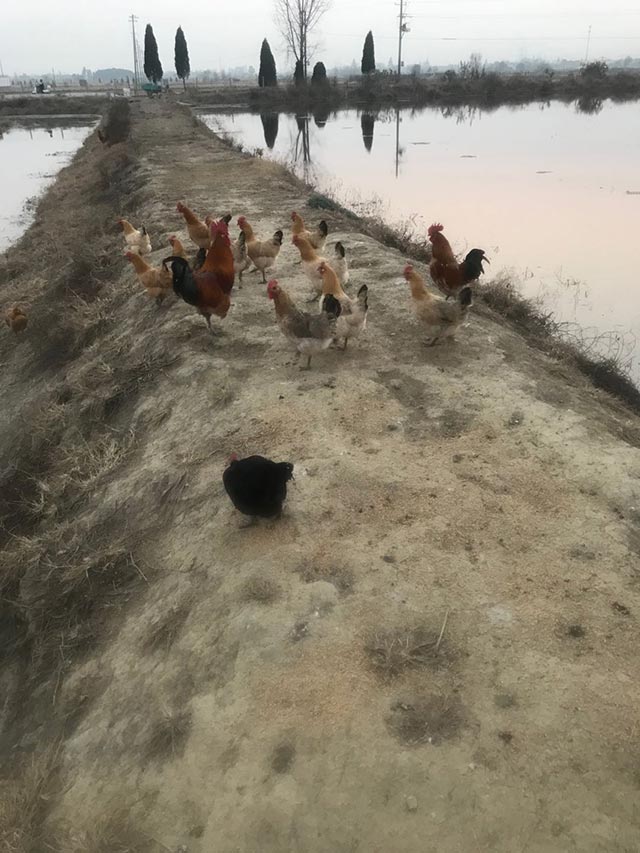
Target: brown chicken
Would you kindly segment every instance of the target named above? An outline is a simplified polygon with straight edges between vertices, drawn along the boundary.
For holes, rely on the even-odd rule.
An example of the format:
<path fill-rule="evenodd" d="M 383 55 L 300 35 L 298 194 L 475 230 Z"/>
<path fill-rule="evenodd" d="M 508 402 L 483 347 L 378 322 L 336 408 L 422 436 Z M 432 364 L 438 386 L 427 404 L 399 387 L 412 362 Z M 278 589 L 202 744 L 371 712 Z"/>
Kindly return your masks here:
<path fill-rule="evenodd" d="M 210 245 L 210 233 L 208 225 L 197 217 L 190 208 L 188 208 L 183 202 L 178 202 L 176 206 L 177 211 L 181 213 L 185 220 L 190 239 L 200 248 L 208 249 Z"/>
<path fill-rule="evenodd" d="M 154 267 L 149 264 L 137 253 L 130 251 L 125 253 L 125 257 L 129 260 L 133 267 L 139 280 L 144 287 L 147 293 L 150 298 L 154 298 L 159 306 L 171 291 L 172 283 L 172 275 L 164 266 L 160 267 Z"/>
<path fill-rule="evenodd" d="M 458 328 L 466 318 L 469 308 L 472 303 L 472 289 L 467 286 L 462 288 L 455 303 L 451 303 L 429 292 L 423 278 L 415 271 L 413 266 L 409 264 L 404 268 L 404 277 L 410 284 L 415 313 L 419 321 L 425 326 L 427 333 L 427 338 L 425 342 L 428 346 L 434 345 L 438 340 L 454 336 Z"/>
<path fill-rule="evenodd" d="M 230 305 L 230 295 L 234 282 L 234 261 L 226 222 L 221 220 L 211 224 L 210 248 L 201 267 L 194 272 L 184 258 L 173 256 L 164 259 L 163 266 L 170 263 L 174 292 L 186 302 L 194 306 L 204 318 L 211 333 L 214 334 L 211 324 L 211 314 L 215 315 L 223 319 L 227 315 Z"/>
<path fill-rule="evenodd" d="M 6 311 L 4 317 L 6 325 L 16 334 L 17 334 L 25 330 L 28 324 L 28 318 L 25 312 L 19 306 L 15 305 Z"/>
<path fill-rule="evenodd" d="M 181 257 L 187 260 L 186 252 L 183 244 L 175 235 L 171 235 L 168 239 L 169 244 L 171 245 L 172 251 L 173 256 Z"/>
<path fill-rule="evenodd" d="M 292 241 L 300 253 L 301 264 L 304 272 L 318 294 L 322 291 L 322 277 L 319 271 L 319 265 L 328 259 L 321 257 L 306 237 L 302 235 L 294 234 Z"/>
<path fill-rule="evenodd" d="M 432 259 L 429 269 L 431 277 L 438 288 L 449 298 L 458 294 L 463 287 L 474 282 L 484 273 L 483 262 L 489 263 L 483 250 L 475 248 L 470 251 L 462 262 L 458 263 L 456 260 L 449 242 L 442 232 L 444 227 L 440 224 L 432 224 L 428 230 L 428 235 L 432 245 Z"/>
<path fill-rule="evenodd" d="M 330 294 L 323 298 L 322 308 L 320 314 L 311 314 L 297 308 L 286 291 L 281 288 L 276 280 L 268 282 L 267 295 L 274 303 L 278 324 L 285 337 L 294 343 L 298 352 L 307 356 L 307 364 L 300 369 L 310 369 L 312 355 L 327 349 L 334 340 L 336 332 L 336 322 L 341 313 L 340 302 Z"/>
<path fill-rule="evenodd" d="M 317 228 L 312 231 L 307 230 L 303 218 L 294 210 L 291 215 L 292 223 L 292 233 L 293 237 L 300 236 L 308 240 L 313 248 L 321 252 L 324 247 L 328 233 L 328 226 L 326 220 L 321 220 Z"/>
<path fill-rule="evenodd" d="M 245 236 L 246 246 L 248 256 L 254 265 L 262 274 L 263 282 L 266 282 L 266 270 L 270 269 L 274 267 L 282 244 L 283 232 L 278 229 L 270 240 L 262 241 L 258 240 L 255 235 L 251 225 L 244 216 L 240 216 L 237 221 L 238 225 Z"/>

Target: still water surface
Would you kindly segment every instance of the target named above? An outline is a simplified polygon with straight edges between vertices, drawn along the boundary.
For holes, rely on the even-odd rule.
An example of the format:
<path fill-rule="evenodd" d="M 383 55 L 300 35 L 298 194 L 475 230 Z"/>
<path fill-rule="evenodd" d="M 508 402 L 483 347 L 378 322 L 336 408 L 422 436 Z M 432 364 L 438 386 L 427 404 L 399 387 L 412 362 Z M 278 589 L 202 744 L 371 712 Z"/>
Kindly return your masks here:
<path fill-rule="evenodd" d="M 74 119 L 72 124 L 48 123 L 44 127 L 42 123 L 11 126 L 0 135 L 0 183 L 3 203 L 0 207 L 0 243 L 3 250 L 18 239 L 29 226 L 33 218 L 33 200 L 52 182 L 60 169 L 67 164 L 93 127 L 93 123 L 82 126 L 82 120 Z"/>
<path fill-rule="evenodd" d="M 489 112 L 466 108 L 390 111 L 368 114 L 353 110 L 314 116 L 235 114 L 209 114 L 201 117 L 214 130 L 226 132 L 250 149 L 261 148 L 265 155 L 279 160 L 357 210 L 373 209 L 391 223 L 410 220 L 421 235 L 432 221 L 442 221 L 456 252 L 483 247 L 491 260 L 490 277 L 507 274 L 526 295 L 541 299 L 546 309 L 567 325 L 566 332 L 592 341 L 600 353 L 620 355 L 638 382 L 640 375 L 637 342 L 640 338 L 640 279 L 636 258 L 640 224 L 640 103 L 615 104 L 609 101 L 569 105 L 558 102 L 499 108 Z"/>

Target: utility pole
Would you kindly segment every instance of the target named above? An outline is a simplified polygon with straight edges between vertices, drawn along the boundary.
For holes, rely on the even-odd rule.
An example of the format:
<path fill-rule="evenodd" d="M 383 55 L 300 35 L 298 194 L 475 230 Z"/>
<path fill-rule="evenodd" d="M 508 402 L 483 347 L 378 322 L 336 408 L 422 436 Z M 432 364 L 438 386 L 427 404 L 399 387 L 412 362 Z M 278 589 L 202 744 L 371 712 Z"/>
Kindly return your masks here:
<path fill-rule="evenodd" d="M 399 24 L 398 39 L 398 61 L 397 74 L 399 78 L 401 76 L 402 62 L 402 41 L 404 34 L 410 31 L 406 22 L 407 16 L 404 10 L 405 0 L 400 0 Z"/>
<path fill-rule="evenodd" d="M 135 24 L 138 19 L 135 15 L 131 14 L 130 19 L 132 32 L 133 54 L 134 67 L 133 86 L 134 91 L 138 90 L 140 74 L 139 70 L 138 47 L 135 28 Z"/>
<path fill-rule="evenodd" d="M 590 41 L 592 28 L 592 25 L 589 25 L 587 39 L 586 51 L 585 56 L 585 65 L 588 61 L 590 45 Z"/>

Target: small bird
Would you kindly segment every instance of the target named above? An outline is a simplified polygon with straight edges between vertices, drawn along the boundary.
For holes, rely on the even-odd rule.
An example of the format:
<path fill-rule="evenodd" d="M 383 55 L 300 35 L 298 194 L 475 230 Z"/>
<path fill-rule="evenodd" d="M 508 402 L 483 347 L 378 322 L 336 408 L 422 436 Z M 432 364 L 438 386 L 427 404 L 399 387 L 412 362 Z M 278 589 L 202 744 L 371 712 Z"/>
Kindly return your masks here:
<path fill-rule="evenodd" d="M 28 318 L 26 314 L 19 306 L 16 305 L 6 311 L 4 317 L 6 325 L 16 334 L 17 334 L 25 330 L 28 324 Z"/>
<path fill-rule="evenodd" d="M 287 484 L 293 477 L 294 464 L 287 462 L 275 462 L 259 455 L 253 455 L 240 460 L 235 453 L 231 455 L 229 463 L 222 476 L 224 487 L 235 508 L 241 513 L 250 517 L 252 523 L 258 518 L 280 518 L 287 494 Z"/>
<path fill-rule="evenodd" d="M 130 251 L 134 252 L 142 256 L 151 253 L 152 249 L 150 239 L 144 224 L 138 231 L 128 220 L 120 218 L 118 222 L 122 229 L 125 242 Z"/>

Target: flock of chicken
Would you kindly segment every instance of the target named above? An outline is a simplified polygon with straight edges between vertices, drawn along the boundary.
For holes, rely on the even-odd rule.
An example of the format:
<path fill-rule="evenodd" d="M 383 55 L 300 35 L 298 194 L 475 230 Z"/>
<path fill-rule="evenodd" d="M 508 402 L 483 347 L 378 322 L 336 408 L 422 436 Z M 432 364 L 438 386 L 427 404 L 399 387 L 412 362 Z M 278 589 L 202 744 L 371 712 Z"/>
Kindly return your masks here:
<path fill-rule="evenodd" d="M 171 292 L 195 307 L 204 318 L 212 335 L 211 315 L 224 319 L 230 308 L 230 295 L 237 275 L 240 282 L 246 270 L 259 271 L 265 284 L 266 272 L 275 266 L 284 238 L 283 230 L 277 230 L 270 239 L 259 240 L 245 216 L 238 217 L 239 236 L 232 242 L 229 235 L 230 213 L 217 220 L 209 217 L 202 220 L 181 201 L 176 208 L 184 219 L 189 238 L 197 248 L 197 254 L 191 263 L 182 242 L 175 235 L 169 238 L 172 253 L 155 267 L 145 259 L 153 250 L 146 227 L 137 229 L 125 219 L 119 219 L 127 249 L 125 254 L 148 295 L 160 305 Z M 292 212 L 292 244 L 299 250 L 301 267 L 314 289 L 309 302 L 317 302 L 317 310 L 307 311 L 297 307 L 288 292 L 273 278 L 267 283 L 267 297 L 274 302 L 276 319 L 283 334 L 307 360 L 301 369 L 309 369 L 313 355 L 335 344 L 346 350 L 349 339 L 357 337 L 366 326 L 368 310 L 368 287 L 364 283 L 353 297 L 346 293 L 350 275 L 344 244 L 336 241 L 331 261 L 319 254 L 325 249 L 329 228 L 323 219 L 314 230 L 308 230 L 298 212 Z M 432 246 L 430 276 L 446 298 L 438 297 L 428 290 L 424 280 L 409 263 L 404 267 L 404 278 L 408 281 L 416 316 L 426 330 L 426 345 L 431 345 L 454 334 L 464 320 L 472 303 L 471 285 L 484 272 L 483 263 L 488 260 L 483 250 L 473 248 L 461 263 L 457 261 L 439 223 L 428 228 L 428 236 Z M 224 486 L 236 508 L 250 517 L 279 517 L 286 494 L 286 483 L 294 476 L 291 463 L 275 463 L 258 455 L 241 460 L 232 459 L 223 476 Z M 5 313 L 6 323 L 16 334 L 26 329 L 29 320 L 23 309 L 16 305 Z"/>
<path fill-rule="evenodd" d="M 160 304 L 171 291 L 196 308 L 204 318 L 212 335 L 211 315 L 224 319 L 230 308 L 230 294 L 237 275 L 239 282 L 250 267 L 261 273 L 263 282 L 267 282 L 266 272 L 275 266 L 284 238 L 283 230 L 277 230 L 270 239 L 259 239 L 245 216 L 238 216 L 239 236 L 232 242 L 229 235 L 230 214 L 215 220 L 209 217 L 202 220 L 181 201 L 176 210 L 183 216 L 189 238 L 198 249 L 192 264 L 182 243 L 175 235 L 169 238 L 172 254 L 154 267 L 143 257 L 152 251 L 146 228 L 136 229 L 126 219 L 119 220 L 128 249 L 126 254 L 146 292 Z M 274 303 L 276 319 L 282 332 L 306 358 L 305 368 L 309 369 L 312 356 L 335 344 L 346 350 L 349 339 L 357 337 L 366 326 L 368 310 L 368 287 L 364 283 L 353 297 L 345 291 L 351 277 L 344 244 L 336 242 L 331 260 L 322 256 L 329 230 L 325 219 L 313 230 L 307 229 L 301 215 L 292 212 L 292 242 L 299 252 L 302 269 L 314 289 L 309 303 L 318 300 L 318 311 L 305 311 L 296 306 L 288 292 L 274 278 L 267 283 L 267 295 Z M 404 276 L 409 284 L 416 315 L 425 327 L 428 346 L 453 335 L 464 320 L 472 301 L 471 285 L 483 272 L 483 262 L 488 261 L 483 250 L 473 248 L 461 263 L 457 262 L 441 225 L 435 223 L 427 230 L 432 247 L 431 278 L 447 299 L 435 296 L 427 288 L 423 279 L 411 265 L 404 267 Z"/>

